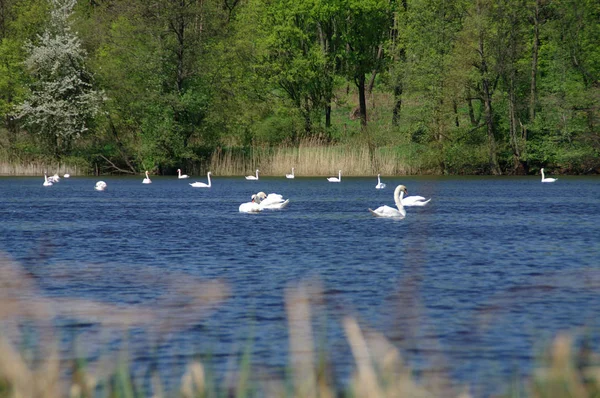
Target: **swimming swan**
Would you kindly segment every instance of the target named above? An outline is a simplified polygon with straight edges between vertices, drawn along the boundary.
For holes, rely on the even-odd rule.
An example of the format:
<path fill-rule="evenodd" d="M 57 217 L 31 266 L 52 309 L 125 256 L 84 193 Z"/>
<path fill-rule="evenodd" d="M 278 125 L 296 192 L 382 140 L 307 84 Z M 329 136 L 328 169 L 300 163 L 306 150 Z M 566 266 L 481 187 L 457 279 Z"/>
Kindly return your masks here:
<path fill-rule="evenodd" d="M 142 183 L 145 184 L 151 184 L 152 182 L 149 177 L 148 172 L 149 171 L 145 171 L 145 176 L 147 176 L 143 179 Z"/>
<path fill-rule="evenodd" d="M 424 197 L 420 196 L 410 196 L 403 198 L 402 201 L 403 206 L 407 207 L 414 206 L 424 206 L 430 202 L 431 198 L 427 200 Z"/>
<path fill-rule="evenodd" d="M 290 179 L 294 179 L 295 177 L 294 172 L 294 168 L 292 168 L 292 170 L 291 174 L 286 174 L 286 178 Z"/>
<path fill-rule="evenodd" d="M 407 194 L 407 190 L 404 185 L 400 185 L 395 188 L 394 194 L 394 200 L 398 209 L 396 209 L 385 205 L 380 207 L 375 210 L 369 209 L 372 214 L 377 217 L 390 217 L 403 218 L 406 216 L 406 212 L 404 208 L 402 203 L 402 199 L 405 193 Z"/>
<path fill-rule="evenodd" d="M 43 186 L 52 186 L 53 184 L 48 178 L 46 172 L 44 175 L 44 181 Z"/>
<path fill-rule="evenodd" d="M 330 182 L 341 182 L 341 170 L 339 170 L 338 175 L 338 177 L 330 177 L 326 179 Z"/>
<path fill-rule="evenodd" d="M 242 203 L 239 207 L 239 212 L 246 213 L 257 213 L 262 211 L 262 209 L 259 204 L 255 202 L 256 195 L 252 195 L 252 201 L 250 202 Z"/>
<path fill-rule="evenodd" d="M 190 183 L 189 185 L 193 187 L 202 188 L 210 188 L 211 186 L 211 180 L 210 175 L 211 177 L 211 173 L 210 170 L 207 174 L 208 184 L 202 182 L 198 182 Z"/>
<path fill-rule="evenodd" d="M 107 185 L 104 181 L 98 181 L 95 185 L 94 189 L 98 191 L 104 191 L 106 189 Z"/>
<path fill-rule="evenodd" d="M 286 207 L 289 203 L 289 199 L 284 200 L 282 196 L 283 195 L 272 193 L 267 196 L 264 192 L 260 192 L 253 196 L 253 200 L 263 209 L 281 209 Z"/>
<path fill-rule="evenodd" d="M 259 178 L 259 171 L 257 168 L 256 172 L 256 176 L 246 176 L 245 179 L 248 180 L 258 180 Z"/>
<path fill-rule="evenodd" d="M 386 185 L 385 183 L 381 183 L 380 178 L 380 174 L 377 175 L 378 184 L 376 185 L 376 189 L 383 189 L 387 186 Z"/>
<path fill-rule="evenodd" d="M 63 177 L 66 179 L 70 178 L 70 174 L 66 173 Z"/>
<path fill-rule="evenodd" d="M 177 169 L 178 175 L 178 179 L 185 179 L 189 178 L 189 176 L 185 174 L 182 175 L 181 173 L 181 169 Z"/>
<path fill-rule="evenodd" d="M 545 168 L 541 168 L 541 175 L 542 177 L 541 182 L 544 183 L 551 183 L 557 181 L 557 178 L 545 178 L 544 169 Z"/>

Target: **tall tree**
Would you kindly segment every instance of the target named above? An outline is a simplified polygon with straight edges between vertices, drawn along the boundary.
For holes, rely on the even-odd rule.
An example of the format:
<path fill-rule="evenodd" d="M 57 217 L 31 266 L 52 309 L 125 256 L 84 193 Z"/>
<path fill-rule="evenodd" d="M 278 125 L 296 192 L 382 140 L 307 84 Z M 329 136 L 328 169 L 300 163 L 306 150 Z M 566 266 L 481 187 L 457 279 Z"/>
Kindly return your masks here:
<path fill-rule="evenodd" d="M 23 118 L 27 127 L 44 137 L 53 155 L 59 158 L 70 151 L 72 141 L 88 133 L 91 120 L 98 113 L 102 100 L 102 94 L 93 88 L 93 77 L 85 67 L 86 54 L 77 35 L 71 31 L 69 18 L 72 14 L 76 0 L 51 0 L 51 14 L 49 26 L 38 39 L 37 43 L 27 43 L 28 54 L 26 65 L 33 78 L 30 88 L 32 93 L 19 107 L 19 117 Z"/>
<path fill-rule="evenodd" d="M 389 2 L 384 0 L 346 0 L 344 4 L 344 18 L 341 24 L 341 36 L 347 47 L 346 57 L 347 75 L 355 84 L 358 90 L 359 110 L 360 118 L 363 128 L 367 126 L 366 83 L 366 74 L 378 69 L 381 61 L 384 57 L 380 56 L 381 46 L 385 42 L 393 21 Z"/>

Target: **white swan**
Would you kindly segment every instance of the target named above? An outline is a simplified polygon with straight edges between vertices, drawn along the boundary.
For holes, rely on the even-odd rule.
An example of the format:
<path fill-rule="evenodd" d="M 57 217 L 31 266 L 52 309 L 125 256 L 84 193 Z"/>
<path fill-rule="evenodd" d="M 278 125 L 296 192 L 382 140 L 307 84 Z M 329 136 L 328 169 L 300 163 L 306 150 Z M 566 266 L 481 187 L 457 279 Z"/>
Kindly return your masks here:
<path fill-rule="evenodd" d="M 263 208 L 257 203 L 256 204 L 255 199 L 256 195 L 252 195 L 252 201 L 250 202 L 242 203 L 239 207 L 239 212 L 248 213 L 256 213 L 261 212 Z"/>
<path fill-rule="evenodd" d="M 410 197 L 403 198 L 402 201 L 403 206 L 407 207 L 414 206 L 424 206 L 430 202 L 431 198 L 427 200 L 424 197 L 420 196 L 408 196 Z"/>
<path fill-rule="evenodd" d="M 152 182 L 150 178 L 149 179 L 148 171 L 145 171 L 145 176 L 147 176 L 143 179 L 142 183 L 145 184 L 151 184 Z"/>
<path fill-rule="evenodd" d="M 286 207 L 289 203 L 289 199 L 284 200 L 282 196 L 283 195 L 272 193 L 267 196 L 264 192 L 260 192 L 253 196 L 253 200 L 263 209 L 281 209 Z"/>
<path fill-rule="evenodd" d="M 55 173 L 54 175 L 47 178 L 49 182 L 53 183 L 57 183 L 60 182 L 60 177 Z"/>
<path fill-rule="evenodd" d="M 380 207 L 375 210 L 369 209 L 372 214 L 377 217 L 390 217 L 403 218 L 406 216 L 406 212 L 402 203 L 402 199 L 405 193 L 407 194 L 407 190 L 404 185 L 400 185 L 395 188 L 394 194 L 394 199 L 397 209 L 390 207 L 385 205 Z"/>
<path fill-rule="evenodd" d="M 70 178 L 70 174 L 66 173 L 63 177 L 66 179 Z"/>
<path fill-rule="evenodd" d="M 193 187 L 202 188 L 210 188 L 211 186 L 211 180 L 210 175 L 211 177 L 211 173 L 210 170 L 207 174 L 208 184 L 202 182 L 198 182 L 190 183 L 189 185 Z"/>
<path fill-rule="evenodd" d="M 294 168 L 292 168 L 291 171 L 292 171 L 291 174 L 286 174 L 286 178 L 290 179 L 294 179 L 295 177 L 294 172 Z"/>
<path fill-rule="evenodd" d="M 182 175 L 181 173 L 181 169 L 177 169 L 178 175 L 178 179 L 185 179 L 189 178 L 189 176 L 185 174 Z"/>
<path fill-rule="evenodd" d="M 44 181 L 43 186 L 52 186 L 53 184 L 48 178 L 46 172 L 44 175 Z"/>
<path fill-rule="evenodd" d="M 98 191 L 104 191 L 106 189 L 107 185 L 104 181 L 98 181 L 95 185 L 94 189 Z"/>
<path fill-rule="evenodd" d="M 380 178 L 380 174 L 377 175 L 378 184 L 376 185 L 376 189 L 383 189 L 387 186 L 386 185 L 385 183 L 381 183 Z"/>
<path fill-rule="evenodd" d="M 541 168 L 541 175 L 542 177 L 541 182 L 544 183 L 551 183 L 557 181 L 557 178 L 545 178 L 544 169 L 545 168 Z"/>
<path fill-rule="evenodd" d="M 330 182 L 341 182 L 341 170 L 339 170 L 338 175 L 338 177 L 330 177 L 326 179 Z"/>
<path fill-rule="evenodd" d="M 259 178 L 259 171 L 257 168 L 256 172 L 256 176 L 246 176 L 245 179 L 248 180 L 258 180 Z"/>

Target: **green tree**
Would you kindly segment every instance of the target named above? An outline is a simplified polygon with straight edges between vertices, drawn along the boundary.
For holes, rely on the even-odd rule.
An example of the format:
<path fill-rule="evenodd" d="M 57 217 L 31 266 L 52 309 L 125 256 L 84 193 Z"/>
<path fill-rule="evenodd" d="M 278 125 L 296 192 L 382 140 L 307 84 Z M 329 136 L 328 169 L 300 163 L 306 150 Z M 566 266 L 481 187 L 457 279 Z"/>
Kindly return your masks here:
<path fill-rule="evenodd" d="M 102 101 L 102 95 L 93 88 L 93 78 L 85 66 L 86 54 L 77 35 L 71 32 L 69 21 L 76 0 L 51 0 L 52 7 L 49 26 L 39 38 L 37 44 L 27 43 L 28 55 L 26 65 L 34 80 L 30 85 L 31 93 L 19 108 L 19 116 L 31 130 L 45 138 L 51 152 L 58 158 L 69 152 L 73 141 L 89 132 L 89 123 L 98 112 Z"/>

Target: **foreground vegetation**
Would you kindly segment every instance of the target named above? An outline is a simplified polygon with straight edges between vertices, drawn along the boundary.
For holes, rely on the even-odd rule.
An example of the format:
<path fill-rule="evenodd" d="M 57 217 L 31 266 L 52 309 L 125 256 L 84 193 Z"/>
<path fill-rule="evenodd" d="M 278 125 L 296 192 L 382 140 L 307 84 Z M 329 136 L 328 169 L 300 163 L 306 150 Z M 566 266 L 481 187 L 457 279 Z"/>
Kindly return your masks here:
<path fill-rule="evenodd" d="M 150 365 L 142 374 L 127 362 L 126 347 L 116 351 L 112 335 L 126 336 L 128 331 L 147 331 L 149 341 L 161 342 L 170 334 L 196 326 L 228 296 L 228 286 L 221 281 L 197 281 L 187 275 L 167 273 L 160 276 L 160 285 L 166 292 L 150 305 L 132 304 L 126 306 L 74 297 L 50 297 L 38 288 L 39 279 L 8 258 L 0 257 L 0 397 L 22 398 L 91 397 L 272 397 L 451 397 L 490 396 L 498 393 L 455 383 L 447 374 L 452 371 L 452 364 L 415 375 L 397 348 L 380 333 L 362 326 L 351 316 L 344 317 L 341 322 L 354 363 L 353 371 L 348 380 L 337 380 L 328 359 L 335 354 L 330 348 L 324 348 L 312 326 L 323 300 L 322 287 L 315 281 L 288 287 L 284 293 L 290 346 L 274 348 L 288 351 L 289 365 L 285 371 L 266 368 L 252 360 L 252 344 L 250 338 L 237 359 L 234 352 L 226 374 L 214 374 L 208 362 L 200 359 L 191 361 L 180 380 L 166 382 L 157 366 Z M 527 379 L 506 380 L 501 397 L 597 397 L 600 392 L 600 359 L 585 342 L 575 344 L 571 337 L 563 333 L 557 337 Z M 54 326 L 62 320 L 69 319 L 86 328 L 93 324 L 99 327 L 86 335 L 70 334 L 69 349 L 59 348 L 57 341 L 64 340 Z M 104 272 L 102 268 L 88 267 L 85 274 L 76 277 L 80 282 L 97 277 L 96 272 Z M 137 269 L 135 279 L 141 283 L 152 283 L 149 278 L 156 278 L 155 273 L 146 274 Z M 143 358 L 159 355 L 149 347 Z M 71 358 L 60 358 L 66 353 Z"/>
<path fill-rule="evenodd" d="M 308 168 L 316 150 L 325 153 L 322 167 L 304 174 L 329 174 L 341 168 L 338 152 L 358 153 L 356 174 L 394 173 L 536 173 L 543 165 L 552 172 L 588 173 L 600 170 L 600 134 L 598 119 L 600 99 L 600 6 L 593 0 L 398 0 L 202 0 L 91 0 L 0 0 L 0 161 L 18 171 L 32 163 L 77 163 L 88 173 L 137 173 L 144 170 L 167 175 L 180 167 L 198 174 L 226 159 L 228 163 L 218 174 L 245 174 L 257 167 L 279 174 L 292 167 Z M 293 153 L 284 166 L 274 154 Z"/>

